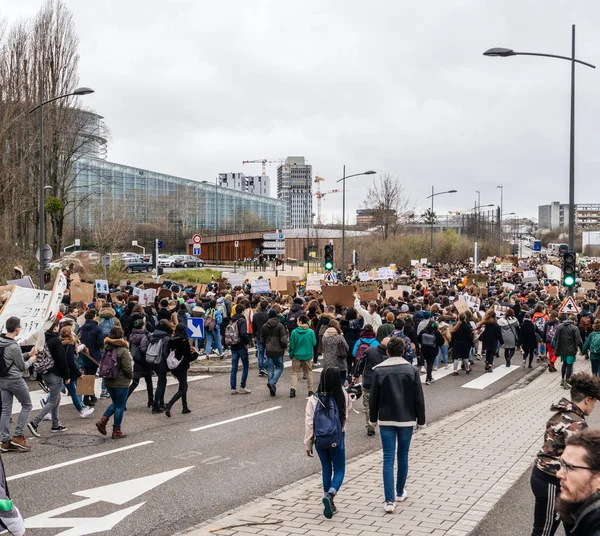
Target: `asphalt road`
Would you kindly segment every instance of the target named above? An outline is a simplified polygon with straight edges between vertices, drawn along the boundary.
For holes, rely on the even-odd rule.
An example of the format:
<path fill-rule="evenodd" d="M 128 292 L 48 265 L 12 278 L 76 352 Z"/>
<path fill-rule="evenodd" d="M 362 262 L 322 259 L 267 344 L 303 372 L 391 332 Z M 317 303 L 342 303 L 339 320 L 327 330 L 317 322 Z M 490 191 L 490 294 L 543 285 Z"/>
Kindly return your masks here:
<path fill-rule="evenodd" d="M 30 523 L 29 535 L 63 534 L 72 536 L 110 531 L 110 535 L 137 535 L 168 536 L 319 471 L 319 460 L 306 458 L 302 441 L 303 435 L 306 384 L 300 382 L 297 399 L 289 399 L 290 371 L 287 367 L 279 383 L 278 397 L 268 396 L 265 379 L 257 377 L 257 369 L 251 369 L 248 386 L 253 392 L 248 395 L 230 395 L 228 374 L 218 374 L 191 382 L 189 392 L 190 415 L 181 415 L 181 406 L 176 406 L 171 419 L 163 415 L 150 415 L 143 384 L 130 400 L 123 424 L 127 438 L 114 441 L 98 435 L 94 425 L 108 401 L 101 401 L 92 419 L 81 420 L 71 405 L 61 406 L 61 422 L 69 428 L 63 435 L 50 434 L 50 422 L 43 421 L 40 427 L 42 438 L 31 438 L 31 453 L 12 453 L 3 455 L 12 496 Z M 524 376 L 529 371 L 518 368 L 483 389 L 462 388 L 465 383 L 495 375 L 483 373 L 483 362 L 478 362 L 472 375 L 446 376 L 425 388 L 428 421 L 436 420 L 499 393 Z M 356 407 L 361 414 L 351 413 L 347 434 L 348 458 L 379 449 L 379 438 L 366 436 L 361 400 Z M 176 389 L 171 386 L 166 390 L 169 397 Z"/>

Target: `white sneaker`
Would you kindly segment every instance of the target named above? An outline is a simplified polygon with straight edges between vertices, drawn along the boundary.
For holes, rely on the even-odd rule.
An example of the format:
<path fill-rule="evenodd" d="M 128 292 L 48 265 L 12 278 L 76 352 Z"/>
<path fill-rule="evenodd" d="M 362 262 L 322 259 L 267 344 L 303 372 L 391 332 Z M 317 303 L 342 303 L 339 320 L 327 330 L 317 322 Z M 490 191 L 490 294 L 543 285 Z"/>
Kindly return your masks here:
<path fill-rule="evenodd" d="M 85 408 L 87 409 L 82 409 L 82 411 L 80 413 L 80 417 L 82 418 L 86 418 L 94 413 L 94 408 Z"/>
<path fill-rule="evenodd" d="M 421 373 L 426 373 L 426 369 L 423 365 L 421 368 Z"/>
<path fill-rule="evenodd" d="M 231 395 L 237 395 L 238 393 L 239 392 L 235 389 L 231 389 Z"/>
<path fill-rule="evenodd" d="M 396 502 L 403 502 L 407 499 L 408 495 L 406 489 L 402 492 L 404 493 L 400 496 L 396 496 Z"/>
<path fill-rule="evenodd" d="M 384 505 L 384 509 L 385 513 L 393 513 L 395 510 L 395 503 L 391 502 L 386 502 Z"/>
<path fill-rule="evenodd" d="M 51 412 L 47 413 L 42 419 L 42 420 L 51 421 L 52 419 L 52 417 Z"/>
<path fill-rule="evenodd" d="M 245 388 L 241 388 L 237 391 L 241 394 L 249 394 L 252 392 L 249 389 Z"/>
<path fill-rule="evenodd" d="M 433 369 L 433 371 L 437 371 L 438 369 L 438 368 L 436 365 Z"/>

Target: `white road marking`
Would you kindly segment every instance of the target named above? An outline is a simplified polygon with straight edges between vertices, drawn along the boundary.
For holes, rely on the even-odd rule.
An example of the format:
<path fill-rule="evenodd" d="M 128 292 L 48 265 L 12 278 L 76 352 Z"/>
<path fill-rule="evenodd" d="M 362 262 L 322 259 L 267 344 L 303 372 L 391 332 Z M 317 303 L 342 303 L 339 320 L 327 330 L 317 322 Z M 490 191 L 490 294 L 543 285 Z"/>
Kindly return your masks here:
<path fill-rule="evenodd" d="M 80 463 L 85 461 L 102 457 L 112 454 L 151 444 L 155 441 L 145 441 L 138 443 L 118 448 L 71 460 L 50 466 L 7 477 L 7 481 L 11 481 L 42 473 L 68 466 Z"/>
<path fill-rule="evenodd" d="M 475 389 L 483 389 L 485 388 L 516 370 L 517 370 L 521 367 L 514 365 L 508 367 L 501 365 L 493 369 L 493 372 L 489 373 L 485 373 L 481 376 L 461 386 L 464 388 Z"/>
<path fill-rule="evenodd" d="M 249 418 L 255 416 L 270 412 L 276 410 L 281 409 L 281 406 L 276 406 L 260 411 L 238 417 L 215 423 L 196 428 L 190 429 L 190 432 L 200 431 L 211 428 L 230 423 Z"/>
<path fill-rule="evenodd" d="M 449 369 L 442 368 L 432 372 L 432 376 L 434 380 L 434 381 L 439 380 L 444 377 L 450 375 L 453 371 L 452 367 L 448 368 Z M 421 377 L 421 382 L 424 383 L 426 378 L 426 374 L 421 374 L 420 379 Z"/>
<path fill-rule="evenodd" d="M 47 393 L 41 390 L 30 391 L 30 395 L 33 406 L 33 413 L 40 409 L 40 400 L 46 399 Z M 72 404 L 72 400 L 70 395 L 61 394 L 60 406 Z M 200 375 L 196 376 L 188 376 L 188 383 L 213 377 L 210 375 Z M 16 414 L 21 411 L 21 404 L 13 397 L 12 415 Z M 101 392 L 101 386 L 102 380 L 98 377 L 95 381 L 95 388 L 96 396 L 99 397 Z M 167 379 L 167 386 L 178 385 L 178 381 L 175 377 L 169 376 Z M 146 392 L 144 380 L 142 378 L 141 382 L 142 386 L 137 388 L 133 394 L 144 392 L 145 394 Z M 156 386 L 156 377 L 153 378 L 154 384 Z"/>

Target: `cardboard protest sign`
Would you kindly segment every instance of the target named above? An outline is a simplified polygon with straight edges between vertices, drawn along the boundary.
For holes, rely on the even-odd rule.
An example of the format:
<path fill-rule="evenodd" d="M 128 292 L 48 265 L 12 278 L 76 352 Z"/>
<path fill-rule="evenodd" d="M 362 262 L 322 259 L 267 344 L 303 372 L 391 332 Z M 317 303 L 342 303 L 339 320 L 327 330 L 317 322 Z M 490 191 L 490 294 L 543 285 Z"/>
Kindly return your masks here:
<path fill-rule="evenodd" d="M 251 282 L 251 292 L 254 294 L 269 294 L 271 290 L 269 280 L 264 278 L 262 279 L 256 279 Z"/>
<path fill-rule="evenodd" d="M 94 298 L 94 285 L 90 283 L 74 282 L 72 280 L 70 289 L 71 291 L 71 303 L 74 303 L 82 301 L 86 304 L 88 304 L 92 302 Z"/>
<path fill-rule="evenodd" d="M 528 283 L 535 283 L 539 280 L 537 280 L 536 272 L 533 270 L 525 270 L 523 273 L 523 282 Z"/>
<path fill-rule="evenodd" d="M 133 287 L 132 291 L 132 295 L 136 296 L 140 296 L 142 293 L 143 292 L 141 288 L 139 287 Z"/>
<path fill-rule="evenodd" d="M 77 380 L 76 394 L 82 396 L 86 395 L 90 396 L 94 395 L 95 381 L 95 375 L 81 375 Z"/>
<path fill-rule="evenodd" d="M 469 306 L 463 297 L 461 297 L 453 303 L 459 313 L 465 313 L 469 310 Z"/>
<path fill-rule="evenodd" d="M 119 292 L 114 292 L 110 294 L 111 302 L 116 304 L 119 300 L 119 298 L 122 294 Z"/>
<path fill-rule="evenodd" d="M 162 284 L 158 283 L 145 283 L 144 286 L 147 289 L 152 288 L 157 289 L 162 288 Z"/>
<path fill-rule="evenodd" d="M 354 286 L 323 286 L 322 288 L 323 298 L 327 305 L 334 305 L 342 307 L 353 307 L 354 303 Z"/>
<path fill-rule="evenodd" d="M 157 293 L 157 289 L 146 289 L 144 290 L 143 290 L 139 297 L 139 303 L 142 305 L 147 305 L 153 303 L 155 298 L 156 298 Z"/>
<path fill-rule="evenodd" d="M 78 273 L 72 273 L 70 276 L 70 281 L 73 282 L 79 282 L 81 281 L 80 274 Z"/>
<path fill-rule="evenodd" d="M 590 269 L 595 270 L 600 269 L 600 263 L 596 262 L 592 262 L 587 265 L 587 268 Z"/>
<path fill-rule="evenodd" d="M 403 299 L 403 292 L 400 290 L 386 290 L 385 292 L 386 298 L 395 298 L 396 300 L 401 299 Z"/>
<path fill-rule="evenodd" d="M 67 279 L 61 271 L 58 271 L 54 282 L 51 296 L 46 315 L 46 322 L 45 329 L 50 329 L 52 323 L 57 316 L 67 287 Z"/>
<path fill-rule="evenodd" d="M 373 300 L 377 300 L 378 296 L 378 290 L 377 283 L 369 281 L 367 282 L 360 282 L 355 285 L 357 292 L 362 300 L 365 300 L 369 301 Z"/>
<path fill-rule="evenodd" d="M 382 267 L 378 269 L 375 279 L 381 280 L 384 279 L 393 279 L 395 275 L 395 273 L 389 266 L 387 267 Z"/>
<path fill-rule="evenodd" d="M 169 289 L 165 288 L 161 288 L 159 289 L 155 289 L 158 290 L 158 295 L 156 296 L 160 299 L 164 298 L 168 299 L 172 298 L 172 291 Z"/>
<path fill-rule="evenodd" d="M 406 292 L 410 295 L 413 291 L 412 287 L 405 285 L 399 285 L 397 288 L 397 290 L 401 291 L 402 293 Z"/>
<path fill-rule="evenodd" d="M 494 308 L 497 318 L 503 318 L 510 307 L 504 306 L 495 305 Z"/>
<path fill-rule="evenodd" d="M 286 292 L 288 287 L 287 286 L 287 279 L 283 276 L 276 277 L 269 277 L 271 291 L 272 290 L 278 292 Z"/>
<path fill-rule="evenodd" d="M 411 262 L 411 267 L 414 267 L 418 265 L 419 263 L 419 261 L 417 260 L 413 260 L 409 261 Z"/>
<path fill-rule="evenodd" d="M 196 288 L 196 294 L 198 295 L 202 295 L 206 293 L 207 289 L 207 285 L 205 284 L 199 283 Z"/>
<path fill-rule="evenodd" d="M 586 291 L 588 290 L 592 290 L 596 288 L 596 283 L 593 282 L 583 281 L 581 283 L 581 288 Z"/>
<path fill-rule="evenodd" d="M 104 280 L 95 280 L 95 286 L 97 295 L 98 294 L 109 294 L 109 288 L 108 281 Z"/>
<path fill-rule="evenodd" d="M 420 264 L 422 265 L 426 265 L 428 261 L 428 259 L 426 258 L 421 258 L 420 260 Z"/>
<path fill-rule="evenodd" d="M 386 291 L 394 289 L 393 288 L 393 284 L 388 282 L 386 282 L 382 284 L 382 289 Z"/>

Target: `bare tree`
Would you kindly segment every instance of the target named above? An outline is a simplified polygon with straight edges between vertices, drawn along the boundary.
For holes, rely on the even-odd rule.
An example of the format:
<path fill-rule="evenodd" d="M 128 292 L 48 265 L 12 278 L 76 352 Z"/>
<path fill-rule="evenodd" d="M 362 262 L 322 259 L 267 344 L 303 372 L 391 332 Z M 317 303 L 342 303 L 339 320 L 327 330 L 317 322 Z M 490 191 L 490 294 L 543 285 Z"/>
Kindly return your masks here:
<path fill-rule="evenodd" d="M 410 202 L 403 186 L 398 178 L 388 173 L 383 173 L 373 183 L 368 192 L 364 204 L 364 208 L 372 211 L 373 225 L 378 228 L 379 232 L 384 239 L 394 235 L 398 232 L 399 228 L 400 215 L 408 209 Z"/>
<path fill-rule="evenodd" d="M 117 203 L 106 202 L 102 205 L 93 206 L 91 211 L 93 220 L 93 224 L 89 232 L 89 240 L 93 243 L 100 254 L 113 253 L 129 245 L 133 229 L 131 220 L 128 216 L 127 206 L 125 202 Z"/>

